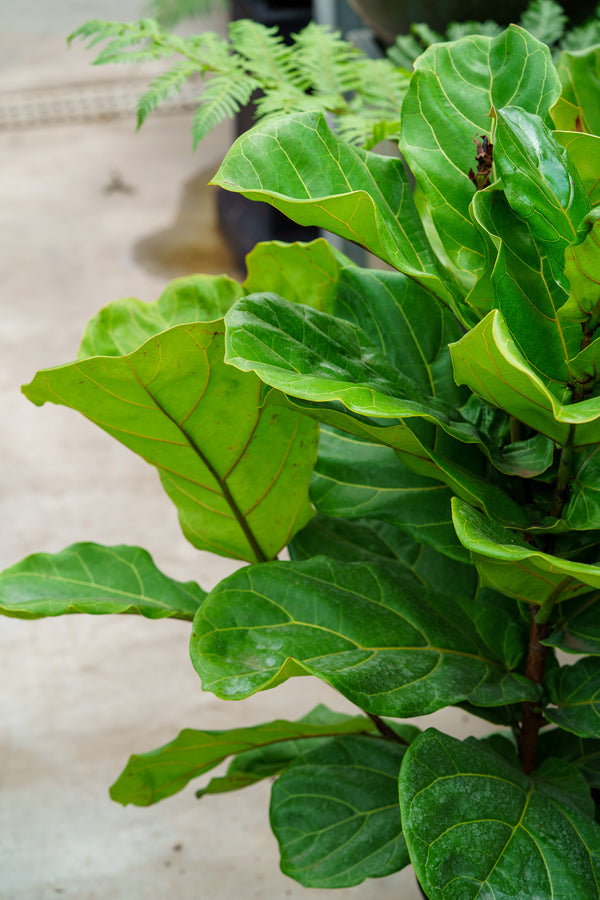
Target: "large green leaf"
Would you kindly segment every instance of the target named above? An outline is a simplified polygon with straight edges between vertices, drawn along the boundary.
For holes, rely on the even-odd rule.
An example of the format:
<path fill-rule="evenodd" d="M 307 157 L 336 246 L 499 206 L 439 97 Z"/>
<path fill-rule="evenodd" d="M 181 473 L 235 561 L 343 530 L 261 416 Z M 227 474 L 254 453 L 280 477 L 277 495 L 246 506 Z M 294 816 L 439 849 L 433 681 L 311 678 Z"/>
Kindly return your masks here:
<path fill-rule="evenodd" d="M 512 25 L 498 37 L 470 36 L 456 42 L 432 45 L 417 59 L 413 76 L 403 103 L 400 147 L 428 202 L 433 220 L 448 256 L 460 268 L 471 274 L 481 273 L 484 263 L 484 246 L 468 212 L 475 188 L 468 175 L 470 168 L 475 167 L 475 140 L 492 131 L 491 110 L 515 104 L 545 118 L 550 106 L 558 96 L 560 87 L 548 48 L 523 30 Z"/>
<path fill-rule="evenodd" d="M 572 732 L 581 737 L 600 738 L 600 658 L 583 658 L 573 665 L 557 667 L 549 672 L 543 682 L 551 705 L 543 710 L 546 719 L 564 729 Z"/>
<path fill-rule="evenodd" d="M 563 321 L 557 313 L 568 298 L 568 285 L 562 273 L 563 261 L 560 269 L 563 286 L 556 281 L 546 249 L 540 244 L 536 245 L 526 222 L 511 209 L 503 191 L 496 189 L 478 193 L 472 205 L 472 215 L 493 249 L 488 249 L 488 268 L 469 296 L 469 303 L 477 293 L 477 305 L 500 309 L 513 338 L 531 367 L 551 391 L 560 394 L 569 380 L 568 359 L 580 350 L 581 330 L 575 324 Z"/>
<path fill-rule="evenodd" d="M 247 560 L 272 558 L 313 514 L 308 501 L 308 485 L 316 453 L 318 434 L 314 423 L 295 412 L 261 399 L 261 385 L 257 377 L 223 364 L 223 323 L 217 322 L 176 326 L 150 339 L 137 350 L 123 357 L 96 357 L 40 372 L 23 391 L 38 406 L 49 400 L 76 409 L 158 469 L 165 489 L 177 507 L 184 534 L 196 547 Z"/>
<path fill-rule="evenodd" d="M 566 652 L 579 654 L 583 653 L 600 656 L 600 607 L 597 602 L 600 597 L 597 591 L 561 604 L 559 619 L 555 628 L 543 642 L 549 646 L 554 646 Z"/>
<path fill-rule="evenodd" d="M 457 382 L 466 384 L 488 402 L 508 412 L 516 418 L 561 444 L 566 442 L 572 424 L 577 426 L 573 444 L 580 446 L 597 442 L 600 438 L 600 398 L 595 397 L 573 404 L 561 403 L 531 367 L 516 345 L 501 312 L 495 309 L 460 340 L 450 347 Z"/>
<path fill-rule="evenodd" d="M 321 430 L 318 459 L 311 484 L 310 496 L 317 509 L 325 515 L 352 519 L 375 518 L 397 525 L 413 536 L 416 541 L 425 542 L 444 552 L 448 549 L 451 555 L 457 555 L 458 542 L 455 535 L 450 507 L 451 491 L 440 482 L 414 473 L 401 463 L 391 448 L 367 442 L 323 426 Z"/>
<path fill-rule="evenodd" d="M 569 160 L 581 182 L 591 207 L 593 208 L 600 203 L 600 181 L 598 177 L 598 171 L 600 167 L 600 136 L 570 131 L 555 131 L 554 136 L 567 150 Z"/>
<path fill-rule="evenodd" d="M 512 531 L 503 527 L 457 498 L 452 501 L 454 525 L 460 541 L 470 550 L 484 585 L 488 586 L 506 595 L 525 602 L 539 605 L 567 600 L 600 586 L 600 566 L 576 562 L 545 553 L 523 540 L 517 531 Z"/>
<path fill-rule="evenodd" d="M 79 359 L 95 356 L 121 356 L 133 351 L 150 338 L 178 324 L 213 321 L 221 318 L 234 302 L 244 296 L 246 292 L 239 283 L 225 276 L 194 275 L 175 279 L 170 283 L 157 301 L 148 303 L 132 298 L 115 301 L 102 309 L 87 324 L 78 354 Z"/>
<path fill-rule="evenodd" d="M 282 871 L 306 887 L 319 888 L 344 888 L 360 883 L 367 878 L 387 876 L 410 863 L 402 831 L 397 784 L 400 767 L 406 747 L 392 741 L 360 736 L 336 739 L 299 757 L 273 785 L 270 812 L 271 826 L 279 842 Z"/>
<path fill-rule="evenodd" d="M 551 760 L 530 779 L 503 757 L 481 743 L 462 742 L 430 729 L 412 743 L 406 752 L 400 776 L 400 796 L 404 833 L 416 874 L 430 900 L 520 900 L 524 897 L 597 900 L 600 875 L 600 828 L 593 822 L 593 807 L 581 775 L 570 765 Z"/>
<path fill-rule="evenodd" d="M 416 472 L 441 479 L 462 497 L 493 511 L 502 521 L 525 524 L 526 519 L 522 509 L 485 475 L 483 467 L 484 458 L 477 448 L 483 440 L 481 433 L 448 402 L 425 393 L 414 379 L 393 367 L 372 341 L 357 326 L 309 308 L 290 303 L 275 295 L 249 295 L 234 306 L 227 316 L 227 361 L 245 371 L 254 370 L 265 383 L 293 396 L 295 407 L 346 432 L 388 445 L 402 452 L 402 460 Z"/>
<path fill-rule="evenodd" d="M 537 696 L 535 685 L 511 671 L 519 662 L 525 647 L 519 630 L 513 631 L 513 621 L 502 609 L 480 608 L 460 603 L 457 598 L 430 590 L 401 568 L 360 563 L 348 564 L 319 557 L 302 562 L 265 564 L 240 570 L 213 590 L 196 617 L 191 642 L 191 659 L 202 680 L 203 688 L 225 699 L 239 699 L 276 685 L 294 675 L 312 674 L 331 684 L 353 702 L 369 712 L 400 717 L 420 715 L 466 699 L 483 706 L 494 706 Z M 485 643 L 494 631 L 493 649 Z"/>
<path fill-rule="evenodd" d="M 600 89 L 599 65 L 600 61 L 600 50 L 595 46 L 588 50 L 572 52 L 563 51 L 558 58 L 557 69 L 562 86 L 562 92 L 551 112 L 557 128 L 564 131 L 579 132 L 588 132 L 595 135 L 600 135 L 600 113 L 598 107 L 598 96 Z"/>
<path fill-rule="evenodd" d="M 401 160 L 360 150 L 341 140 L 331 131 L 320 113 L 310 112 L 266 120 L 238 138 L 228 153 L 213 182 L 226 189 L 239 192 L 252 199 L 267 201 L 299 224 L 318 226 L 364 246 L 385 261 L 416 280 L 447 304 L 454 307 L 459 295 L 450 275 L 442 270 L 430 246 L 413 201 L 406 173 Z"/>
<path fill-rule="evenodd" d="M 496 151 L 496 167 L 510 206 L 528 225 L 536 244 L 548 257 L 553 278 L 560 283 L 564 280 L 564 255 L 566 247 L 579 239 L 580 224 L 591 208 L 583 186 L 569 163 L 566 150 L 556 142 L 540 117 L 515 107 L 509 107 L 497 112 Z"/>
<path fill-rule="evenodd" d="M 181 790 L 193 779 L 217 766 L 228 757 L 254 749 L 305 738 L 319 738 L 336 736 L 342 734 L 373 732 L 375 726 L 362 715 L 333 723 L 317 724 L 279 720 L 256 726 L 219 731 L 204 731 L 185 729 L 171 742 L 153 751 L 131 757 L 126 767 L 110 790 L 111 798 L 125 805 L 130 803 L 140 806 L 148 806 Z"/>
<path fill-rule="evenodd" d="M 249 275 L 243 285 L 248 292 L 274 292 L 289 301 L 299 302 L 353 323 L 361 328 L 392 364 L 411 378 L 427 393 L 445 399 L 459 408 L 466 400 L 465 391 L 458 388 L 453 379 L 447 344 L 461 336 L 462 330 L 455 318 L 422 287 L 401 273 L 357 266 L 322 238 L 308 244 L 295 243 L 288 245 L 276 242 L 258 245 L 249 255 L 247 261 Z"/>
<path fill-rule="evenodd" d="M 191 620 L 206 595 L 195 582 L 181 583 L 161 574 L 147 551 L 131 546 L 103 546 L 91 543 L 77 543 L 58 553 L 36 553 L 0 573 L 0 612 L 9 616 L 30 619 L 73 613 L 105 614 L 112 613 L 136 613 L 151 619 L 170 617 Z"/>

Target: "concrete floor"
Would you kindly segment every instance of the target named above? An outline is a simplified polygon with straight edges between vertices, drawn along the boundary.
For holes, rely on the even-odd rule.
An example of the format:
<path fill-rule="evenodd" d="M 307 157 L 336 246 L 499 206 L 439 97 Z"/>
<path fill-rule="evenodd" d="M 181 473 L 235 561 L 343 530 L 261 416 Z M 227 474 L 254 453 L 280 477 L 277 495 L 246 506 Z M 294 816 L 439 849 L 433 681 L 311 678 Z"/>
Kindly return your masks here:
<path fill-rule="evenodd" d="M 77 540 L 138 544 L 148 549 L 166 573 L 212 587 L 233 565 L 189 547 L 181 535 L 176 516 L 152 469 L 76 414 L 55 406 L 34 408 L 18 391 L 37 369 L 73 359 L 85 321 L 104 304 L 126 294 L 153 301 L 170 278 L 185 271 L 232 272 L 231 256 L 215 231 L 212 190 L 200 188 L 213 173 L 230 140 L 229 128 L 222 128 L 192 156 L 189 115 L 153 117 L 137 136 L 130 119 L 0 132 L 2 358 L 0 392 L 4 427 L 0 435 L 1 566 L 8 565 L 36 550 L 56 551 Z M 0 682 L 0 899 L 5 900 L 49 900 L 60 896 L 80 900 L 197 900 L 345 897 L 349 900 L 418 900 L 411 871 L 344 891 L 307 891 L 279 873 L 276 843 L 267 825 L 268 784 L 198 802 L 190 789 L 150 809 L 122 808 L 109 799 L 107 790 L 132 752 L 149 750 L 173 738 L 182 727 L 224 728 L 302 714 L 321 700 L 340 710 L 349 707 L 325 686 L 302 678 L 240 704 L 228 704 L 202 692 L 187 655 L 189 627 L 186 623 L 76 616 L 34 623 L 0 618 L 0 648 L 3 676 Z M 137 16 L 138 3 L 63 2 L 49 24 L 43 0 L 16 1 L 3 7 L 4 31 L 0 41 L 4 91 L 93 81 L 100 76 L 81 49 L 66 52 L 61 36 L 90 16 Z M 452 713 L 449 729 L 455 734 L 478 727 L 468 716 Z M 128 191 L 106 190 L 117 171 Z"/>

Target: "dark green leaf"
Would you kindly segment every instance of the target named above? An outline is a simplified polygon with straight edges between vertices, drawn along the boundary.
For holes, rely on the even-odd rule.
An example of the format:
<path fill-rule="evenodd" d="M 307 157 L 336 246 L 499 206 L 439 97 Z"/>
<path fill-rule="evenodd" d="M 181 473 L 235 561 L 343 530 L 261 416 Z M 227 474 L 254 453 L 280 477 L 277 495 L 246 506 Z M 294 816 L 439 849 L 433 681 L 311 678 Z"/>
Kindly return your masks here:
<path fill-rule="evenodd" d="M 400 146 L 428 202 L 433 220 L 448 256 L 461 269 L 472 274 L 481 273 L 484 263 L 484 249 L 482 241 L 468 211 L 475 189 L 468 175 L 470 169 L 475 167 L 475 140 L 491 133 L 490 111 L 509 105 L 518 105 L 544 118 L 559 92 L 559 82 L 547 47 L 518 27 L 512 26 L 496 38 L 472 36 L 455 43 L 438 44 L 431 47 L 416 61 L 414 74 L 404 101 Z"/>
<path fill-rule="evenodd" d="M 319 888 L 340 888 L 352 886 L 369 878 L 387 876 L 410 863 L 402 831 L 397 785 L 399 770 L 406 747 L 398 743 L 366 737 L 351 737 L 334 740 L 299 757 L 273 785 L 270 814 L 271 825 L 280 845 L 282 871 L 306 887 Z"/>
<path fill-rule="evenodd" d="M 553 669 L 545 679 L 545 687 L 548 693 L 549 702 L 558 708 L 548 707 L 544 710 L 545 717 L 551 722 L 582 737 L 600 737 L 600 658 L 584 658 L 570 666 L 564 666 Z"/>
<path fill-rule="evenodd" d="M 31 619 L 73 613 L 107 614 L 112 613 L 136 613 L 151 619 L 170 617 L 191 620 L 206 595 L 194 582 L 182 583 L 167 577 L 158 570 L 149 554 L 140 548 L 128 546 L 116 546 L 108 547 L 90 543 L 77 543 L 56 554 L 36 553 L 0 573 L 0 612 L 9 616 Z"/>
<path fill-rule="evenodd" d="M 583 786 L 576 776 L 576 770 L 553 762 L 530 779 L 503 758 L 482 745 L 461 742 L 431 729 L 415 740 L 407 750 L 400 775 L 400 795 L 404 833 L 416 873 L 430 900 L 467 900 L 501 898 L 512 900 L 527 897 L 597 900 L 600 871 L 600 830 L 593 821 L 589 798 L 584 811 Z"/>
<path fill-rule="evenodd" d="M 561 604 L 560 615 L 557 627 L 542 643 L 553 646 L 566 652 L 600 655 L 600 619 L 599 614 L 600 608 L 597 603 L 600 595 L 594 592 Z M 599 567 L 592 567 L 599 571 Z"/>
<path fill-rule="evenodd" d="M 215 767 L 229 756 L 243 753 L 256 748 L 303 738 L 319 738 L 335 736 L 340 734 L 369 732 L 375 729 L 371 721 L 361 716 L 346 718 L 324 724 L 296 723 L 279 720 L 261 725 L 224 731 L 201 731 L 190 729 L 183 730 L 175 740 L 153 751 L 131 757 L 126 767 L 110 790 L 111 798 L 125 805 L 130 803 L 140 806 L 150 805 L 181 790 L 193 779 Z"/>
<path fill-rule="evenodd" d="M 538 759 L 554 757 L 570 763 L 578 768 L 591 787 L 600 788 L 600 741 L 589 738 L 582 738 L 560 729 L 543 729 L 538 738 Z"/>
<path fill-rule="evenodd" d="M 366 442 L 324 426 L 321 430 L 318 459 L 312 479 L 310 496 L 317 509 L 324 515 L 353 519 L 373 518 L 388 522 L 405 530 L 417 541 L 430 544 L 439 550 L 455 557 L 460 555 L 459 544 L 455 535 L 450 507 L 451 491 L 441 483 L 414 473 L 401 463 L 391 448 Z"/>
<path fill-rule="evenodd" d="M 428 589 L 400 568 L 361 563 L 347 564 L 319 557 L 302 562 L 265 564 L 238 571 L 212 591 L 195 620 L 191 644 L 192 660 L 205 688 L 225 699 L 238 699 L 277 685 L 292 675 L 312 674 L 331 684 L 353 702 L 371 713 L 401 717 L 419 715 L 467 699 L 477 704 L 495 706 L 537 696 L 535 685 L 509 670 L 517 666 L 525 648 L 520 631 L 501 608 L 473 606 L 469 616 L 467 603 Z M 494 631 L 494 650 L 485 642 Z"/>
<path fill-rule="evenodd" d="M 38 373 L 32 383 L 23 389 L 27 397 L 39 406 L 48 400 L 76 409 L 158 469 L 165 489 L 177 507 L 184 533 L 194 546 L 236 558 L 252 560 L 273 557 L 288 541 L 292 533 L 306 523 L 312 514 L 308 498 L 308 486 L 316 453 L 318 434 L 314 423 L 291 410 L 262 399 L 260 380 L 223 363 L 224 325 L 220 321 L 176 326 L 151 338 L 137 350 L 123 357 L 96 357 Z"/>
<path fill-rule="evenodd" d="M 588 451 L 575 456 L 571 486 L 572 491 L 567 508 L 563 514 L 566 521 L 571 529 L 600 529 L 600 446 L 591 446 Z"/>

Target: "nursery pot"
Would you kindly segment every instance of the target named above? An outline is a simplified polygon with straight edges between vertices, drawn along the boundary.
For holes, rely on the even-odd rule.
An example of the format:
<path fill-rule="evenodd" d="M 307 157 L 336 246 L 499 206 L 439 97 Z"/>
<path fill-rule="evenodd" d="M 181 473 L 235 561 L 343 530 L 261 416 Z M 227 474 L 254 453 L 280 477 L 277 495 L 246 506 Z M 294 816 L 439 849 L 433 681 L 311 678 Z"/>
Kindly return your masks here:
<path fill-rule="evenodd" d="M 528 4 L 528 0 L 505 0 L 502 4 L 491 9 L 489 3 L 485 3 L 480 0 L 347 0 L 350 5 L 383 42 L 392 44 L 396 35 L 408 32 L 412 23 L 424 22 L 436 31 L 444 31 L 450 21 L 481 20 L 492 18 L 504 26 L 518 20 Z M 597 0 L 576 0 L 568 4 L 568 16 L 576 24 L 593 13 Z"/>

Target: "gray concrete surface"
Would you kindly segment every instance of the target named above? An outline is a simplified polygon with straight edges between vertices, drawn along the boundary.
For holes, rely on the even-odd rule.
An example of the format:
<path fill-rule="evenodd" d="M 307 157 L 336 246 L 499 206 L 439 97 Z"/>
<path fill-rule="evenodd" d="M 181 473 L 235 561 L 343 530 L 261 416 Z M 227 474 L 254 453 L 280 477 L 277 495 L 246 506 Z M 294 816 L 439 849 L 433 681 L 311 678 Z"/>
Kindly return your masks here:
<path fill-rule="evenodd" d="M 154 117 L 137 136 L 129 120 L 0 132 L 1 332 L 0 398 L 3 426 L 0 436 L 1 566 L 9 565 L 34 550 L 56 551 L 77 540 L 138 544 L 148 549 L 165 572 L 180 578 L 195 578 L 207 589 L 233 568 L 232 564 L 193 550 L 182 538 L 175 514 L 152 469 L 76 414 L 53 405 L 35 409 L 18 391 L 37 369 L 73 359 L 85 321 L 105 303 L 125 294 L 153 300 L 171 277 L 186 271 L 231 271 L 231 260 L 215 229 L 212 192 L 202 188 L 229 144 L 229 130 L 223 127 L 192 156 L 187 115 Z M 107 790 L 132 752 L 149 750 L 173 738 L 182 727 L 223 728 L 301 714 L 321 700 L 340 710 L 349 707 L 323 685 L 302 678 L 240 704 L 228 704 L 202 692 L 187 655 L 188 624 L 86 616 L 31 622 L 0 618 L 0 760 L 0 899 L 43 900 L 60 897 L 82 900 L 198 900 L 271 900 L 343 896 L 350 900 L 418 900 L 411 871 L 342 892 L 306 891 L 279 873 L 276 843 L 267 825 L 268 783 L 235 794 L 196 800 L 190 789 L 150 809 L 122 808 L 109 799 Z M 88 16 L 136 15 L 137 3 L 16 2 L 2 5 L 3 32 L 0 42 L 2 91 L 77 83 L 99 77 L 82 51 L 65 51 L 61 36 Z M 449 728 L 455 734 L 476 727 L 467 716 L 453 713 Z M 107 190 L 116 171 L 128 190 Z"/>

